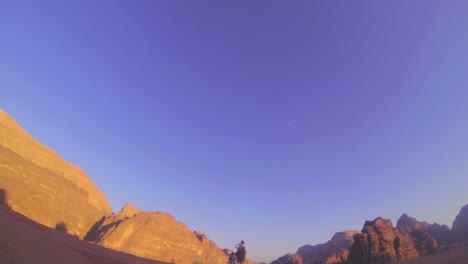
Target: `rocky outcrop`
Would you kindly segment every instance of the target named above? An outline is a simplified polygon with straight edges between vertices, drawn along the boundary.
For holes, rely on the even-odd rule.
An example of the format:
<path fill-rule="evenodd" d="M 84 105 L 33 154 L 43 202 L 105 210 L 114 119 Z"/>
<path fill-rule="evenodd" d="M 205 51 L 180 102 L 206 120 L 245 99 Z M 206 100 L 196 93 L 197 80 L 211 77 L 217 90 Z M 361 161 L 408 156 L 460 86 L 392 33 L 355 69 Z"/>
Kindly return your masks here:
<path fill-rule="evenodd" d="M 349 256 L 349 250 L 345 249 L 343 250 L 342 250 L 338 253 L 334 254 L 327 258 L 324 262 L 326 264 L 346 264 Z"/>
<path fill-rule="evenodd" d="M 177 221 L 170 214 L 159 212 L 143 212 L 128 204 L 119 213 L 105 218 L 98 222 L 93 229 L 93 234 L 89 234 L 89 237 L 93 238 L 94 242 L 100 245 L 117 250 L 133 254 L 138 256 L 161 261 L 185 264 L 191 264 L 195 262 L 212 263 L 227 263 L 227 257 L 219 247 L 205 235 L 199 231 L 192 232 L 183 224 Z"/>
<path fill-rule="evenodd" d="M 112 211 L 103 193 L 101 193 L 81 169 L 63 159 L 53 151 L 33 138 L 25 131 L 9 116 L 2 109 L 0 112 L 0 189 L 4 189 L 8 196 L 5 202 L 14 210 L 46 226 L 53 227 L 62 222 L 66 224 L 68 232 L 82 238 L 93 224 L 103 216 L 111 213 Z"/>
<path fill-rule="evenodd" d="M 135 215 L 143 212 L 143 211 L 137 208 L 130 204 L 126 203 L 119 213 L 120 216 L 127 217 L 132 217 L 137 216 Z"/>
<path fill-rule="evenodd" d="M 270 263 L 271 264 L 303 264 L 303 261 L 300 255 L 296 254 L 287 254 Z"/>
<path fill-rule="evenodd" d="M 366 221 L 361 234 L 356 234 L 354 237 L 354 242 L 350 249 L 348 260 L 349 263 L 369 264 L 388 263 L 399 261 L 404 261 L 417 258 L 419 255 L 411 238 L 408 234 L 402 234 L 395 228 L 393 226 L 391 221 L 379 217 L 373 221 Z"/>
<path fill-rule="evenodd" d="M 353 243 L 353 236 L 360 232 L 351 230 L 349 231 L 339 232 L 334 235 L 331 240 L 325 243 L 316 245 L 306 245 L 299 248 L 296 253 L 302 258 L 304 264 L 309 264 L 313 263 L 326 261 L 328 258 L 333 256 L 338 257 L 339 253 L 343 250 L 348 250 Z"/>
<path fill-rule="evenodd" d="M 454 220 L 452 228 L 453 240 L 458 243 L 468 242 L 468 205 L 465 205 L 460 211 L 459 213 Z"/>
<path fill-rule="evenodd" d="M 211 240 L 203 233 L 199 231 L 195 231 L 193 232 L 198 239 L 202 244 L 202 247 L 204 251 L 205 257 L 205 262 L 208 263 L 212 261 L 214 262 L 212 263 L 217 263 L 217 261 L 222 261 L 226 259 L 226 256 L 223 251 L 219 248 L 217 244 Z"/>
<path fill-rule="evenodd" d="M 429 229 L 431 228 L 431 224 L 424 222 L 420 222 L 415 218 L 411 217 L 404 213 L 397 222 L 397 229 L 403 234 L 408 234 L 411 238 L 420 256 L 428 255 L 433 253 L 437 250 L 438 246 L 437 240 L 430 234 Z"/>

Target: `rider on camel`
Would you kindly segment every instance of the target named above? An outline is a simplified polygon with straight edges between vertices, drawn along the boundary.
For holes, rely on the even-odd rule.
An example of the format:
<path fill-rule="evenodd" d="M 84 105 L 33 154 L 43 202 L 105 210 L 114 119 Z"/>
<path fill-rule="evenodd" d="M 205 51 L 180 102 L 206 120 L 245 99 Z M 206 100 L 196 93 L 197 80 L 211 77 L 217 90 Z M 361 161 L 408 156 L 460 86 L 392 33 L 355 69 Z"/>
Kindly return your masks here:
<path fill-rule="evenodd" d="M 246 250 L 244 241 L 243 240 L 238 244 L 236 246 L 237 250 L 236 255 L 237 259 L 237 263 L 239 263 L 243 264 L 245 260 L 246 256 Z"/>
<path fill-rule="evenodd" d="M 244 240 L 240 240 L 242 241 L 240 243 L 236 245 L 236 249 L 240 250 L 241 249 L 245 249 L 245 245 Z"/>

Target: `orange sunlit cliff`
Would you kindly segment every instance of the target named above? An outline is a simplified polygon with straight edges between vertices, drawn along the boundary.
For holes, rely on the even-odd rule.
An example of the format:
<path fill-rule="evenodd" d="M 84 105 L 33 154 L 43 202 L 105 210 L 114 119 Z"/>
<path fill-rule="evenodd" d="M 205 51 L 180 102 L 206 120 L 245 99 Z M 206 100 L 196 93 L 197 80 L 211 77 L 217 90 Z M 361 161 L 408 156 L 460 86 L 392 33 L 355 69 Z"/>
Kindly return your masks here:
<path fill-rule="evenodd" d="M 24 130 L 8 115 L 0 109 L 0 172 L 1 178 L 0 187 L 8 192 L 8 203 L 12 209 L 40 223 L 53 228 L 62 221 L 66 224 L 69 232 L 82 238 L 96 221 L 112 212 L 104 193 L 100 192 L 88 177 L 81 169 L 65 160 L 52 150 L 36 140 Z"/>
<path fill-rule="evenodd" d="M 184 225 L 176 220 L 169 214 L 158 212 L 151 213 L 142 211 L 130 205 L 126 205 L 120 212 L 114 215 L 104 194 L 100 192 L 84 172 L 76 166 L 64 160 L 52 150 L 36 140 L 31 136 L 4 111 L 0 109 L 0 176 L 1 204 L 7 204 L 13 210 L 39 223 L 52 228 L 56 228 L 62 225 L 68 233 L 93 243 L 146 258 L 174 263 L 191 264 L 197 261 L 207 263 L 223 263 L 227 262 L 227 257 L 217 245 L 200 232 L 193 232 Z"/>

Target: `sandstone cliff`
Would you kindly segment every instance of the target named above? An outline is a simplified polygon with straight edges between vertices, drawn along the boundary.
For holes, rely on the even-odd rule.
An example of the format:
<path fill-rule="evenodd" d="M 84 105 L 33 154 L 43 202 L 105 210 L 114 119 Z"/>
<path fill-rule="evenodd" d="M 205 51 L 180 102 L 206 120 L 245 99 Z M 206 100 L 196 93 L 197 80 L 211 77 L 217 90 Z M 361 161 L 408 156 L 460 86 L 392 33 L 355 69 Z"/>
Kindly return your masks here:
<path fill-rule="evenodd" d="M 38 222 L 53 228 L 57 223 L 64 222 L 67 226 L 69 232 L 82 238 L 93 224 L 103 216 L 111 213 L 111 209 L 103 193 L 99 191 L 82 170 L 66 161 L 50 149 L 33 138 L 25 131 L 9 116 L 2 110 L 0 110 L 0 188 L 5 189 L 8 194 L 7 203 L 14 210 Z"/>
<path fill-rule="evenodd" d="M 351 230 L 352 231 L 337 232 L 332 238 L 332 239 L 325 243 L 316 245 L 306 245 L 301 247 L 297 250 L 297 254 L 302 258 L 304 264 L 309 264 L 313 263 L 326 261 L 330 257 L 334 256 L 336 259 L 340 258 L 339 253 L 343 250 L 348 250 L 353 242 L 353 236 L 360 232 Z M 332 261 L 330 258 L 330 262 Z"/>
<path fill-rule="evenodd" d="M 186 264 L 191 264 L 195 262 L 214 263 L 227 263 L 227 257 L 224 253 L 214 242 L 210 240 L 202 232 L 192 232 L 183 224 L 175 220 L 171 215 L 160 212 L 143 212 L 127 204 L 119 213 L 105 218 L 98 222 L 88 236 L 98 244 L 113 249 L 133 254 L 138 256 L 161 261 Z"/>
<path fill-rule="evenodd" d="M 356 234 L 354 237 L 354 242 L 350 249 L 348 260 L 349 263 L 364 264 L 371 264 L 389 263 L 399 261 L 404 261 L 417 258 L 419 255 L 411 238 L 408 234 L 402 234 L 395 228 L 393 226 L 391 221 L 379 217 L 373 221 L 366 221 L 361 234 Z"/>

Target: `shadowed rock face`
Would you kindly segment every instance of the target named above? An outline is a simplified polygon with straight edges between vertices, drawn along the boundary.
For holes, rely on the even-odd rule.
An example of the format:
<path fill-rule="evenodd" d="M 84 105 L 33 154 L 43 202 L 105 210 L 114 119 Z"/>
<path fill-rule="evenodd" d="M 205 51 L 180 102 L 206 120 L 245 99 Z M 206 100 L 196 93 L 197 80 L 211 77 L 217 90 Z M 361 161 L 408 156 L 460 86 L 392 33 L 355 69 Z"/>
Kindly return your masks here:
<path fill-rule="evenodd" d="M 183 224 L 175 220 L 171 215 L 160 212 L 142 212 L 134 207 L 127 204 L 119 213 L 105 218 L 99 222 L 97 227 L 93 228 L 95 234 L 89 234 L 95 241 L 99 245 L 151 259 L 175 263 L 190 264 L 197 261 L 207 263 L 227 263 L 227 257 L 219 247 L 214 242 L 210 240 L 202 232 L 192 232 Z"/>
<path fill-rule="evenodd" d="M 313 245 L 306 245 L 301 247 L 297 250 L 297 254 L 302 258 L 304 264 L 308 264 L 325 261 L 328 258 L 334 255 L 338 254 L 343 250 L 348 250 L 353 243 L 353 236 L 360 232 L 351 230 L 352 231 L 337 232 L 332 238 L 332 239 L 325 243 L 312 246 Z M 339 256 L 334 256 L 337 258 Z"/>
<path fill-rule="evenodd" d="M 468 205 L 465 205 L 460 211 L 458 215 L 456 217 L 453 223 L 452 232 L 454 241 L 458 243 L 464 242 L 468 242 Z"/>
<path fill-rule="evenodd" d="M 404 261 L 417 258 L 419 255 L 411 238 L 408 234 L 403 234 L 394 228 L 390 220 L 383 219 L 379 217 L 373 221 L 366 221 L 361 234 L 356 234 L 354 237 L 354 242 L 350 249 L 350 253 L 348 259 L 348 263 L 370 264 L 387 263 L 399 261 Z"/>
<path fill-rule="evenodd" d="M 450 228 L 446 225 L 440 225 L 436 223 L 434 223 L 429 227 L 428 232 L 435 238 L 438 243 L 439 246 L 447 244 L 452 243 L 452 234 Z"/>
<path fill-rule="evenodd" d="M 397 229 L 403 234 L 407 234 L 411 237 L 420 256 L 431 254 L 437 250 L 438 245 L 437 241 L 429 232 L 431 225 L 426 222 L 419 222 L 416 218 L 410 217 L 406 214 L 403 214 L 397 222 Z"/>
<path fill-rule="evenodd" d="M 111 213 L 112 211 L 105 197 L 95 186 L 81 169 L 67 162 L 50 149 L 33 138 L 26 132 L 10 117 L 1 109 L 0 112 L 0 189 L 4 189 L 9 194 L 6 202 L 14 210 L 40 223 L 50 227 L 55 227 L 57 223 L 64 222 L 69 232 L 82 238 L 93 224 L 103 216 Z"/>
<path fill-rule="evenodd" d="M 302 258 L 297 254 L 287 254 L 270 263 L 271 264 L 302 264 L 303 262 Z"/>

